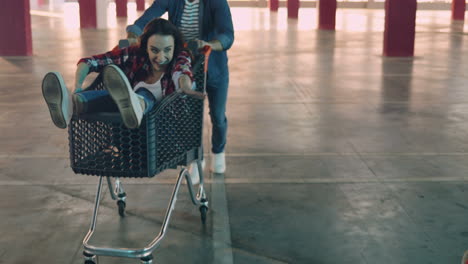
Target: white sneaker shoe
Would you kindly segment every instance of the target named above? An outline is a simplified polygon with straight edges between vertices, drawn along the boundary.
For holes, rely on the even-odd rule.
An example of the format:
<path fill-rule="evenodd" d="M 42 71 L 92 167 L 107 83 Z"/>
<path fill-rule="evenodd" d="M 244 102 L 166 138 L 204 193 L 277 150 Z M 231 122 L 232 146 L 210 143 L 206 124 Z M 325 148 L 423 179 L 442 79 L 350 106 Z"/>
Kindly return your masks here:
<path fill-rule="evenodd" d="M 201 183 L 200 182 L 200 177 L 198 168 L 197 161 L 193 161 L 190 165 L 189 170 L 188 168 L 191 179 L 193 185 Z M 202 162 L 201 166 L 203 171 L 205 167 L 205 161 L 203 158 Z"/>
<path fill-rule="evenodd" d="M 211 171 L 215 173 L 225 173 L 226 168 L 225 159 L 225 152 L 221 152 L 216 154 L 212 153 L 211 166 Z"/>
<path fill-rule="evenodd" d="M 63 129 L 67 127 L 71 119 L 72 111 L 69 94 L 62 77 L 59 72 L 48 72 L 44 77 L 42 84 L 42 90 L 43 96 L 48 106 L 53 123 L 58 127 Z"/>
<path fill-rule="evenodd" d="M 138 96 L 133 90 L 126 76 L 122 71 L 122 70 L 115 65 L 109 65 L 104 68 L 103 73 L 103 82 L 109 93 L 117 105 L 121 114 L 124 123 L 126 127 L 133 129 L 139 127 L 142 119 L 144 110 L 140 102 L 140 98 Z"/>

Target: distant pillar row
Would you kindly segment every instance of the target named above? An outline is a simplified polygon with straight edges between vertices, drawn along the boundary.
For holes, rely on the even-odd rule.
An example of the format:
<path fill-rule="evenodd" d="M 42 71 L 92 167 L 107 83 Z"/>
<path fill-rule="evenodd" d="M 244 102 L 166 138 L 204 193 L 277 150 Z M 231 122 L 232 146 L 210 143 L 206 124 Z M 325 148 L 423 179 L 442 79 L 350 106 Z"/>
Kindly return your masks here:
<path fill-rule="evenodd" d="M 80 25 L 81 28 L 97 28 L 97 0 L 80 0 L 78 1 L 79 5 Z"/>
<path fill-rule="evenodd" d="M 269 5 L 270 11 L 278 11 L 279 7 L 279 0 L 269 0 Z"/>
<path fill-rule="evenodd" d="M 30 5 L 30 0 L 18 0 L 12 1 L 0 0 L 0 3 L 3 3 L 4 8 L 0 8 L 0 34 L 3 36 L 0 42 L 0 56 L 28 56 L 32 55 L 32 35 L 31 28 Z"/>
<path fill-rule="evenodd" d="M 287 8 L 288 18 L 298 18 L 299 4 L 299 0 L 287 0 Z"/>
<path fill-rule="evenodd" d="M 108 19 L 107 14 L 108 4 L 108 0 L 79 0 L 80 28 L 95 28 L 104 29 L 108 27 L 107 21 Z"/>
<path fill-rule="evenodd" d="M 115 0 L 116 8 L 116 13 L 117 17 L 127 17 L 127 4 L 128 0 Z"/>
<path fill-rule="evenodd" d="M 455 20 L 464 20 L 466 5 L 465 0 L 452 0 L 452 19 Z"/>
<path fill-rule="evenodd" d="M 415 30 L 415 25 L 417 4 L 417 0 L 386 0 L 385 5 L 385 20 L 384 39 L 383 52 L 384 56 L 396 56 L 407 57 L 414 56 Z"/>
<path fill-rule="evenodd" d="M 335 30 L 336 11 L 337 7 L 337 1 L 335 0 L 318 0 L 317 2 L 317 6 L 318 28 L 324 30 Z"/>
<path fill-rule="evenodd" d="M 137 11 L 144 11 L 145 9 L 145 0 L 136 0 Z"/>

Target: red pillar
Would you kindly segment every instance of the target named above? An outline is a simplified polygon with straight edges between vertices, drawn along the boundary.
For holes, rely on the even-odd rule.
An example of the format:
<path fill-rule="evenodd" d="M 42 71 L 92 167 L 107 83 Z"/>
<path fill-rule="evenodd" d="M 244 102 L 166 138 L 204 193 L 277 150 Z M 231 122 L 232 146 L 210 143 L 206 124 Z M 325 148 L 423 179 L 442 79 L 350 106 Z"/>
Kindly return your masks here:
<path fill-rule="evenodd" d="M 299 2 L 299 0 L 287 0 L 287 6 L 288 14 L 288 18 L 298 18 Z"/>
<path fill-rule="evenodd" d="M 127 0 L 115 0 L 116 6 L 116 11 L 117 17 L 127 17 Z"/>
<path fill-rule="evenodd" d="M 279 0 L 269 0 L 269 5 L 270 11 L 278 11 L 279 5 Z"/>
<path fill-rule="evenodd" d="M 385 24 L 383 52 L 384 56 L 398 56 L 407 57 L 414 56 L 415 28 L 415 24 L 417 5 L 417 0 L 386 0 L 385 5 Z"/>
<path fill-rule="evenodd" d="M 136 0 L 137 11 L 144 11 L 145 9 L 145 0 Z"/>
<path fill-rule="evenodd" d="M 79 0 L 80 18 L 80 27 L 83 28 L 96 28 L 97 26 L 97 18 L 96 1 L 100 1 L 98 0 Z"/>
<path fill-rule="evenodd" d="M 3 38 L 0 42 L 0 56 L 27 56 L 32 55 L 32 35 L 31 28 L 30 5 L 29 0 L 17 0 L 13 1 L 9 0 L 0 0 L 2 4 L 3 8 L 0 8 L 0 34 Z"/>
<path fill-rule="evenodd" d="M 317 1 L 318 23 L 318 27 L 319 29 L 328 30 L 335 30 L 335 21 L 337 5 L 337 1 L 335 0 L 319 0 Z"/>
<path fill-rule="evenodd" d="M 466 6 L 465 0 L 452 0 L 452 19 L 455 20 L 464 20 L 464 18 Z"/>

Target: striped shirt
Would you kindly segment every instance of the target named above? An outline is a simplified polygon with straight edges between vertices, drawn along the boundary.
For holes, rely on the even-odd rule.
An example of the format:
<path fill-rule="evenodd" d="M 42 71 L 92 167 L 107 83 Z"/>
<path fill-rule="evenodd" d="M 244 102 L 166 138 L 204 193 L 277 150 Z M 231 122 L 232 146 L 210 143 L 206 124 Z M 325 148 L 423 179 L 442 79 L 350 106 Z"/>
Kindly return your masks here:
<path fill-rule="evenodd" d="M 183 35 L 186 42 L 195 39 L 199 39 L 199 23 L 198 19 L 199 13 L 199 0 L 195 0 L 192 2 L 185 0 L 185 4 L 182 16 L 181 21 L 180 29 Z"/>

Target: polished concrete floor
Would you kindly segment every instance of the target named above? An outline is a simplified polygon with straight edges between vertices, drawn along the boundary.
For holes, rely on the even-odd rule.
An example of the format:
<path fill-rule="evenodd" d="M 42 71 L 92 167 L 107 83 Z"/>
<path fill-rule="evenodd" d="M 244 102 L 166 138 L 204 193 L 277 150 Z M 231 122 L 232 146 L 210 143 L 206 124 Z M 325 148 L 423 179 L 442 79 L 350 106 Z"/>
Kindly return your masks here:
<path fill-rule="evenodd" d="M 382 10 L 339 9 L 336 32 L 317 31 L 315 9 L 302 9 L 298 20 L 287 20 L 285 9 L 271 15 L 267 9 L 232 8 L 236 31 L 236 41 L 229 53 L 231 76 L 228 107 L 229 129 L 227 153 L 227 171 L 225 175 L 207 175 L 211 208 L 206 226 L 200 225 L 198 209 L 192 206 L 185 188 L 181 189 L 167 237 L 155 252 L 155 263 L 228 263 L 389 264 L 458 264 L 468 244 L 468 38 L 462 23 L 450 23 L 450 11 L 417 11 L 415 58 L 382 58 L 384 14 Z M 97 178 L 73 174 L 69 166 L 67 132 L 53 126 L 40 92 L 41 79 L 47 71 L 60 71 L 70 86 L 73 82 L 75 64 L 80 57 L 105 51 L 113 47 L 124 34 L 125 19 L 118 19 L 109 30 L 79 30 L 71 12 L 64 17 L 32 15 L 34 57 L 0 57 L 0 263 L 82 263 L 82 242 L 90 223 Z M 115 205 L 106 191 L 94 241 L 97 245 L 142 247 L 158 233 L 177 171 L 171 169 L 151 179 L 127 180 L 123 182 L 128 195 L 128 216 L 120 220 Z M 135 260 L 102 257 L 100 263 L 139 263 Z M 205 147 L 209 149 L 210 122 L 205 122 Z"/>

